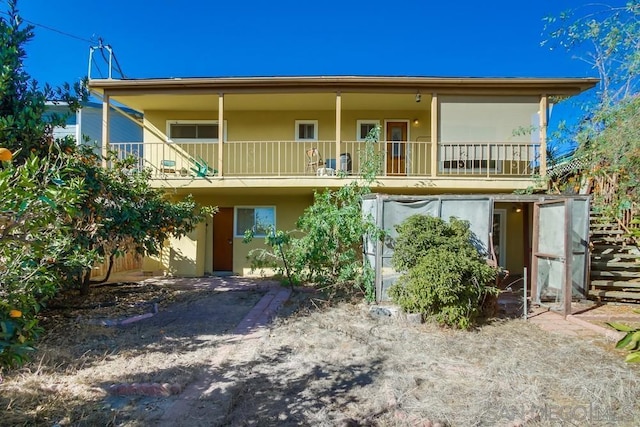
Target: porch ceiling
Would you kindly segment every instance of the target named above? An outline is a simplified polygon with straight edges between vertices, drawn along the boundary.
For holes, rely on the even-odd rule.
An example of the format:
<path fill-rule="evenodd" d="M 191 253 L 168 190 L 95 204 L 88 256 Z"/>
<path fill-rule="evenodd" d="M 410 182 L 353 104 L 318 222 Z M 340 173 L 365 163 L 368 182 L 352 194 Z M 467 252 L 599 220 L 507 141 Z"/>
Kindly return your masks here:
<path fill-rule="evenodd" d="M 336 93 L 288 93 L 286 94 L 226 94 L 224 98 L 224 109 L 228 111 L 266 111 L 323 110 L 334 111 L 336 104 Z M 184 111 L 218 111 L 218 94 L 193 94 L 146 94 L 117 96 L 111 97 L 114 101 L 139 111 L 159 110 Z M 431 96 L 427 94 L 421 94 L 421 102 L 416 102 L 415 94 L 365 93 L 348 93 L 342 95 L 342 110 L 388 110 L 421 111 L 430 110 Z"/>

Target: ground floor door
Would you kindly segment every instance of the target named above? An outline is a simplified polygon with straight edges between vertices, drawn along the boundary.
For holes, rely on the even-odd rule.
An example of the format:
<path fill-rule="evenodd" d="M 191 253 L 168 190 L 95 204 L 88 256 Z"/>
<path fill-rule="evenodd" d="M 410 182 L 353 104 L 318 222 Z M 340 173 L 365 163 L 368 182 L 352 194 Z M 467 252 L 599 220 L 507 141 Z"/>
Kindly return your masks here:
<path fill-rule="evenodd" d="M 586 292 L 588 244 L 589 199 L 566 199 L 534 202 L 533 227 L 532 272 L 531 295 L 535 303 L 545 303 L 567 315 L 571 313 L 571 302 L 574 297 L 583 298 Z"/>
<path fill-rule="evenodd" d="M 406 157 L 408 133 L 408 122 L 398 121 L 391 121 L 386 123 L 386 171 L 387 175 L 406 175 Z"/>
<path fill-rule="evenodd" d="M 213 217 L 213 271 L 233 271 L 233 230 L 234 208 L 219 208 L 218 212 Z"/>

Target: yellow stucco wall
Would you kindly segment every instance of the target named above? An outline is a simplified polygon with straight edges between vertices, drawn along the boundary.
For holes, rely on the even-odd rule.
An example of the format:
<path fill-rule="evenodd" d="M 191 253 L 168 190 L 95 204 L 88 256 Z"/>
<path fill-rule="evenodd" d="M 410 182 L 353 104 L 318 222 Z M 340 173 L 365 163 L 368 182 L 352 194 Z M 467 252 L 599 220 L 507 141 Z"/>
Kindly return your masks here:
<path fill-rule="evenodd" d="M 377 120 L 382 127 L 381 139 L 385 139 L 385 121 L 408 120 L 408 140 L 416 142 L 407 152 L 408 172 L 416 174 L 427 174 L 431 164 L 430 133 L 430 110 L 419 111 L 401 110 L 343 110 L 341 114 L 341 147 L 337 147 L 335 142 L 336 116 L 333 110 L 287 111 L 225 111 L 226 141 L 223 160 L 225 175 L 275 174 L 296 175 L 305 172 L 306 150 L 313 147 L 318 149 L 323 162 L 329 159 L 339 159 L 343 153 L 349 153 L 352 161 L 352 171 L 360 170 L 360 154 L 364 144 L 357 141 L 357 120 Z M 213 142 L 208 144 L 197 143 L 165 144 L 147 146 L 144 153 L 146 161 L 152 165 L 159 165 L 166 160 L 175 161 L 175 169 L 187 172 L 194 167 L 194 162 L 186 159 L 202 159 L 213 168 L 218 168 L 218 144 Z M 144 142 L 166 142 L 167 120 L 218 120 L 218 111 L 178 111 L 145 111 Z M 318 120 L 318 141 L 295 142 L 295 120 Z M 383 150 L 385 144 L 379 144 L 378 149 Z M 266 144 L 260 141 L 273 141 Z"/>
<path fill-rule="evenodd" d="M 143 264 L 143 270 L 154 271 L 162 270 L 169 274 L 180 276 L 200 276 L 213 271 L 213 254 L 212 219 L 210 217 L 205 224 L 200 224 L 195 231 L 181 239 L 171 239 L 167 241 L 160 257 L 146 257 Z M 197 203 L 232 208 L 239 206 L 276 206 L 276 228 L 283 230 L 295 229 L 295 223 L 306 207 L 313 202 L 312 196 L 307 194 L 275 195 L 237 195 L 196 196 Z M 522 273 L 525 265 L 525 249 L 524 216 L 526 211 L 516 212 L 514 203 L 496 203 L 495 209 L 504 209 L 506 214 L 505 229 L 506 267 L 513 275 Z M 243 243 L 242 237 L 233 237 L 233 272 L 244 275 L 259 274 L 261 272 L 252 272 L 247 257 L 250 251 L 255 248 L 266 248 L 263 238 L 258 237 L 248 244 Z"/>
<path fill-rule="evenodd" d="M 169 275 L 188 277 L 198 277 L 204 275 L 204 261 L 206 241 L 205 238 L 205 224 L 200 224 L 197 228 L 186 236 L 179 239 L 174 238 L 170 238 L 165 242 L 164 246 L 159 254 L 155 256 L 148 256 L 144 258 L 142 267 L 143 271 L 149 271 L 156 272 L 161 271 Z"/>
<path fill-rule="evenodd" d="M 147 271 L 162 271 L 166 274 L 187 277 L 200 276 L 213 271 L 213 228 L 212 218 L 208 218 L 205 223 L 200 224 L 192 233 L 180 239 L 169 239 L 158 256 L 144 257 L 142 270 Z M 204 196 L 196 197 L 196 201 L 202 205 L 210 205 L 233 208 L 237 206 L 275 206 L 276 212 L 276 228 L 284 230 L 290 230 L 295 228 L 295 223 L 306 207 L 312 203 L 312 196 L 308 195 L 276 196 L 265 194 L 246 196 Z M 256 248 L 266 248 L 263 237 L 257 237 L 251 242 L 247 244 L 243 243 L 243 237 L 233 237 L 233 272 L 241 274 L 259 274 L 259 272 L 251 273 L 250 263 L 247 259 L 250 250 Z"/>
<path fill-rule="evenodd" d="M 227 141 L 295 141 L 295 120 L 318 120 L 318 140 L 335 141 L 336 113 L 331 110 L 309 110 L 307 111 L 225 111 L 224 116 L 227 128 Z M 430 111 L 425 109 L 421 111 L 391 110 L 370 110 L 364 111 L 342 110 L 341 117 L 341 141 L 355 141 L 357 137 L 356 130 L 357 120 L 378 120 L 383 127 L 385 120 L 411 120 L 408 139 L 413 141 L 419 140 L 424 141 L 430 139 Z M 168 120 L 218 120 L 218 110 L 204 111 L 164 111 L 152 110 L 145 112 L 144 120 L 147 127 L 152 126 L 165 135 Z M 159 142 L 163 140 L 146 128 L 143 139 L 147 142 Z M 418 125 L 413 124 L 413 119 L 418 119 Z"/>

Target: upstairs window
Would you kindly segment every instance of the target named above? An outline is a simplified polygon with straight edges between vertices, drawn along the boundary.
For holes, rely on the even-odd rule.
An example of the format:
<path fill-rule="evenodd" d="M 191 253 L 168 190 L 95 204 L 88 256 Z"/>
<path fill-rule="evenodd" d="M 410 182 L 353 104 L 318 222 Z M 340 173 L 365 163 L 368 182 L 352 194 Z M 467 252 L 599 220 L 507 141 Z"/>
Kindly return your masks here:
<path fill-rule="evenodd" d="M 218 121 L 201 121 L 181 120 L 167 121 L 167 134 L 169 142 L 218 142 L 218 134 L 219 128 Z M 225 140 L 226 138 L 226 125 L 225 127 Z"/>
<path fill-rule="evenodd" d="M 378 120 L 357 120 L 357 124 L 356 127 L 357 131 L 356 138 L 357 141 L 365 141 L 370 132 L 381 124 Z"/>
<path fill-rule="evenodd" d="M 318 120 L 295 120 L 295 141 L 318 141 Z"/>

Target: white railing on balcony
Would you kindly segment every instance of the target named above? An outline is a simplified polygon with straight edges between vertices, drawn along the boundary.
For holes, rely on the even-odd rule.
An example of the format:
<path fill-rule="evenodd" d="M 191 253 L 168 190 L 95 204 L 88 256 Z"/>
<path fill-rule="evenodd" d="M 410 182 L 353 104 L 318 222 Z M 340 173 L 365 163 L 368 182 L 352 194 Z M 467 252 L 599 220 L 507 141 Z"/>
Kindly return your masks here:
<path fill-rule="evenodd" d="M 121 157 L 132 155 L 138 158 L 138 166 L 152 169 L 152 176 L 160 178 L 226 177 L 320 176 L 324 177 L 342 174 L 361 175 L 366 143 L 358 141 L 342 141 L 338 152 L 336 141 L 228 141 L 223 148 L 222 175 L 218 170 L 218 143 L 113 143 L 109 145 Z M 381 141 L 374 144 L 374 149 L 381 157 L 380 177 L 427 177 L 460 175 L 513 176 L 529 176 L 537 171 L 540 153 L 539 144 L 521 143 L 439 143 L 438 150 L 437 171 L 432 170 L 432 151 L 430 142 Z"/>
<path fill-rule="evenodd" d="M 540 156 L 540 145 L 536 143 L 438 143 L 438 175 L 476 175 L 499 176 L 530 176 L 538 171 Z"/>

